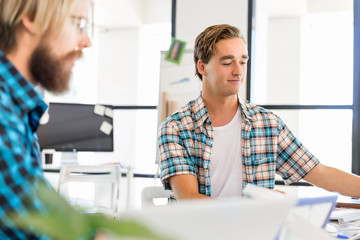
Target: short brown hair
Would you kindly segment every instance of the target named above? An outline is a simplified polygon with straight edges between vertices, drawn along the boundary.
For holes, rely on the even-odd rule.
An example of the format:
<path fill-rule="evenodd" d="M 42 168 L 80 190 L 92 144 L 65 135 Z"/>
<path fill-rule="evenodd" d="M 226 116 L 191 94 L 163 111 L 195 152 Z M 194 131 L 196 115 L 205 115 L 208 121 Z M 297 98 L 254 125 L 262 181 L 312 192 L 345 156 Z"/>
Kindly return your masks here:
<path fill-rule="evenodd" d="M 237 27 L 226 24 L 221 24 L 219 25 L 214 25 L 207 28 L 197 36 L 194 46 L 194 55 L 195 69 L 195 73 L 202 81 L 202 76 L 199 72 L 197 66 L 197 62 L 201 59 L 206 65 L 210 60 L 210 59 L 215 53 L 215 45 L 218 41 L 222 39 L 239 38 L 245 42 L 245 40 L 239 29 Z"/>
<path fill-rule="evenodd" d="M 56 32 L 60 34 L 62 31 L 65 20 L 70 14 L 72 7 L 76 4 L 77 0 L 0 0 L 0 49 L 6 53 L 14 49 L 17 45 L 16 38 L 16 34 L 21 24 L 22 18 L 25 16 L 29 16 L 38 28 L 41 34 L 52 28 L 56 29 Z"/>

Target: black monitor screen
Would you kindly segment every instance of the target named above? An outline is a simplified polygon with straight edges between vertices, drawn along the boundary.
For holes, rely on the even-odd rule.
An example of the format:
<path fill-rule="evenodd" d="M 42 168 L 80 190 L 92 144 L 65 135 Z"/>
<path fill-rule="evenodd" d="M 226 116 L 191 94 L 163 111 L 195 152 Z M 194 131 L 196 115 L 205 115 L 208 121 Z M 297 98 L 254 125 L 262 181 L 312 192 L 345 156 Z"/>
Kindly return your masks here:
<path fill-rule="evenodd" d="M 102 111 L 103 113 L 96 111 L 94 111 L 95 105 L 82 104 L 50 103 L 49 112 L 50 120 L 44 125 L 41 124 L 37 132 L 41 149 L 54 149 L 57 151 L 113 151 L 113 129 L 112 106 L 104 105 L 100 106 Z M 102 116 L 104 112 L 107 113 Z"/>

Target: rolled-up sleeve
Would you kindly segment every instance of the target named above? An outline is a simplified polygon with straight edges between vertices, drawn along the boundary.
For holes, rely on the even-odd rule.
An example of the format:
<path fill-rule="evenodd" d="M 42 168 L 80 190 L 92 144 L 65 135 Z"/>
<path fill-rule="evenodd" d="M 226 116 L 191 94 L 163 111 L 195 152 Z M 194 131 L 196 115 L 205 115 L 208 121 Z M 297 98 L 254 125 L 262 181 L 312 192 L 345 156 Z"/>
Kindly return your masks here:
<path fill-rule="evenodd" d="M 277 145 L 278 147 L 277 171 L 282 177 L 287 185 L 297 181 L 303 178 L 318 164 L 319 164 L 319 160 L 297 139 L 283 122 L 279 120 L 280 131 L 277 139 L 278 143 Z"/>
<path fill-rule="evenodd" d="M 196 169 L 192 163 L 192 162 L 184 141 L 189 141 L 186 139 L 181 139 L 180 134 L 180 129 L 176 121 L 170 120 L 166 120 L 161 126 L 159 130 L 158 139 L 158 143 L 160 159 L 160 171 L 161 169 L 160 177 L 165 188 L 166 189 L 171 189 L 168 179 L 173 176 L 178 175 L 185 174 L 196 175 Z"/>

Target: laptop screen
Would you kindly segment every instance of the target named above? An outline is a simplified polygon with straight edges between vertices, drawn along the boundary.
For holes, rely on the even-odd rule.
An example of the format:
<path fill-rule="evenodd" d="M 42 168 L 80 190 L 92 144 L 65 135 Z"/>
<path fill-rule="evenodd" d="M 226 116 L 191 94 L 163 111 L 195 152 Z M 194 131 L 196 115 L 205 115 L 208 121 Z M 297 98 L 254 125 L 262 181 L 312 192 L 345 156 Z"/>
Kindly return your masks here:
<path fill-rule="evenodd" d="M 300 198 L 297 203 L 296 207 L 291 210 L 291 214 L 297 214 L 303 217 L 311 223 L 318 227 L 324 228 L 330 219 L 331 212 L 332 212 L 336 205 L 337 195 L 328 195 L 330 196 L 325 196 L 306 198 Z"/>

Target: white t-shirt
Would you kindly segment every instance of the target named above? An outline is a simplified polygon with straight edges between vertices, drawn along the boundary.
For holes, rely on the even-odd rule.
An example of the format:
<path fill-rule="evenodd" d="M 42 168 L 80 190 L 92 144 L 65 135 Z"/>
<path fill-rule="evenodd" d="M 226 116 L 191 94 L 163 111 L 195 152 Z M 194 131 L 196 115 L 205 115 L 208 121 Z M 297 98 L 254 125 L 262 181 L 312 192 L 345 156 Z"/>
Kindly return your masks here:
<path fill-rule="evenodd" d="M 213 146 L 211 151 L 210 160 L 211 196 L 215 198 L 224 198 L 240 196 L 242 195 L 242 162 L 241 139 L 241 111 L 239 106 L 238 110 L 233 119 L 227 125 L 219 127 L 213 127 Z"/>

